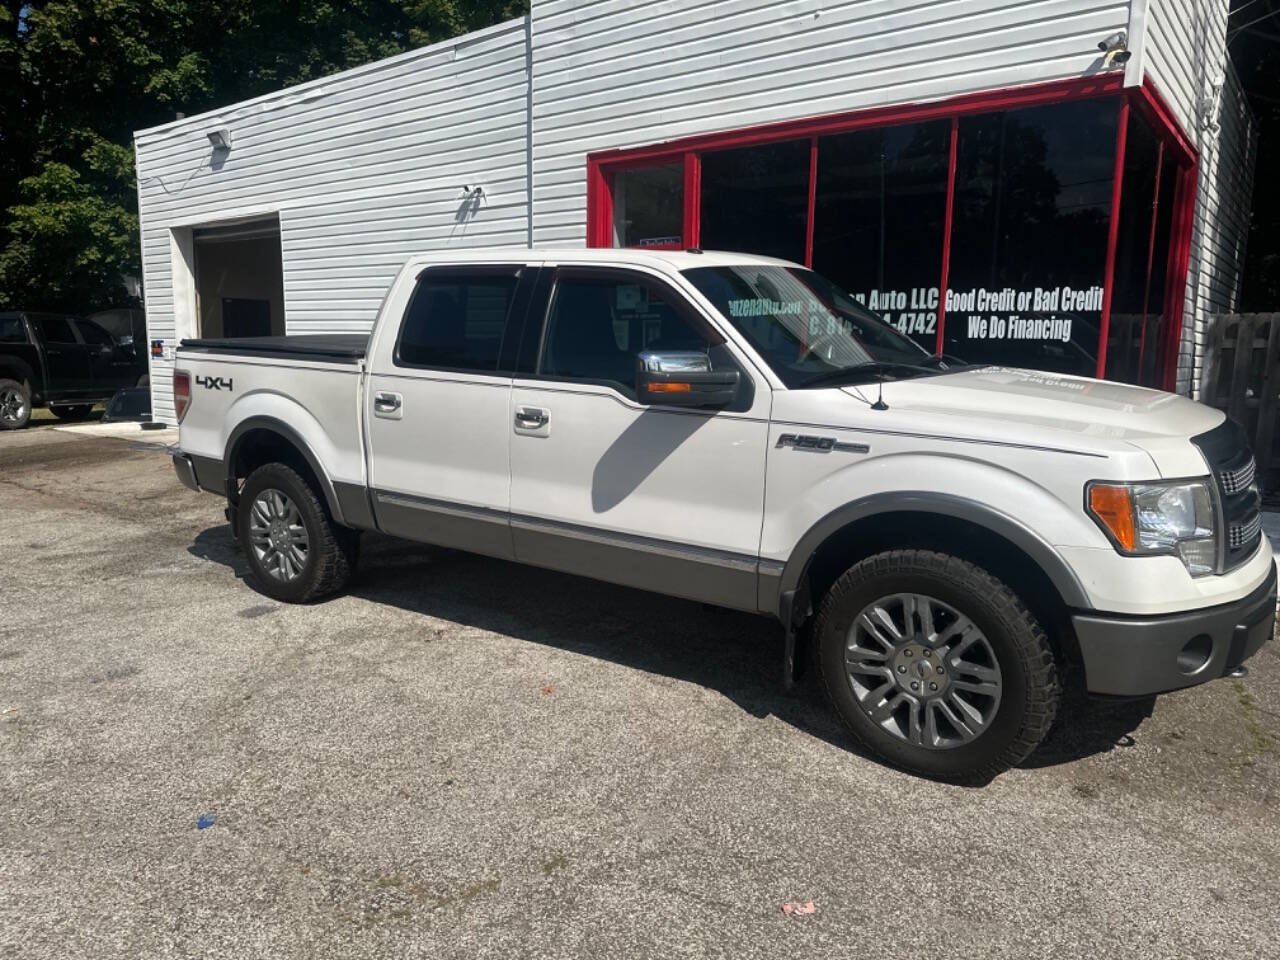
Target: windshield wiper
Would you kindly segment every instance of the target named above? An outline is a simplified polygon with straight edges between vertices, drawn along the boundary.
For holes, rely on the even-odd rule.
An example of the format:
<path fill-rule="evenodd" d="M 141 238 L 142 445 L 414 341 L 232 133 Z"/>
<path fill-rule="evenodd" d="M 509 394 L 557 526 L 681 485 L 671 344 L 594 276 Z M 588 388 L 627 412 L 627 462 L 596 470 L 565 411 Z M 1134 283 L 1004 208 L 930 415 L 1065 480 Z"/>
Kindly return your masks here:
<path fill-rule="evenodd" d="M 934 368 L 944 370 L 949 370 L 965 368 L 973 365 L 953 355 L 942 353 L 931 355 L 922 360 L 922 364 L 931 364 Z"/>
<path fill-rule="evenodd" d="M 859 379 L 864 375 L 887 375 L 900 372 L 932 375 L 937 373 L 939 369 L 899 362 L 871 361 L 822 372 L 800 383 L 799 388 L 806 388 L 825 384 L 830 385 L 850 378 Z"/>

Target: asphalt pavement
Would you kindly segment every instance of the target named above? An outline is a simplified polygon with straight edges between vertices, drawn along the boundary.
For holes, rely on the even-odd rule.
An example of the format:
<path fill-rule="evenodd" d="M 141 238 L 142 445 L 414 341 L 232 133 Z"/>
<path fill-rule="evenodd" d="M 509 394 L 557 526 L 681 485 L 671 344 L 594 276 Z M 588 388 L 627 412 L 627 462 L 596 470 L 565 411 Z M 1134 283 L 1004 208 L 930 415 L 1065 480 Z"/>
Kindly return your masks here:
<path fill-rule="evenodd" d="M 254 591 L 216 499 L 180 487 L 161 448 L 130 432 L 39 428 L 0 436 L 0 529 L 5 575 L 0 594 L 0 957 L 348 958 L 1005 957 L 1265 958 L 1280 955 L 1274 918 L 1280 883 L 1280 646 L 1264 647 L 1246 680 L 1224 680 L 1152 702 L 1116 705 L 1070 700 L 1057 733 L 1029 763 L 978 789 L 943 785 L 902 774 L 854 751 L 812 684 L 785 695 L 778 682 L 782 634 L 770 621 L 493 560 L 367 536 L 357 580 L 345 596 L 306 607 L 283 606 Z"/>

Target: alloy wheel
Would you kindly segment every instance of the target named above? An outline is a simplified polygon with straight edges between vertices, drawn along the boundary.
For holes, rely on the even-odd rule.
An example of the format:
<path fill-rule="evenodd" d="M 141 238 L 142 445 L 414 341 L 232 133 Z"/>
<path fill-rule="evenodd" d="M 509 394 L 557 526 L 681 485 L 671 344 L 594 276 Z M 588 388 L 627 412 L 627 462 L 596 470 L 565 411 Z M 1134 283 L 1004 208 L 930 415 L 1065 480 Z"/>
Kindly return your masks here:
<path fill-rule="evenodd" d="M 26 406 L 28 401 L 20 390 L 13 388 L 7 388 L 0 392 L 0 418 L 9 423 L 21 423 L 27 412 Z"/>
<path fill-rule="evenodd" d="M 309 556 L 309 538 L 297 505 L 282 491 L 268 488 L 260 492 L 251 504 L 249 522 L 249 537 L 254 552 L 264 571 L 273 578 L 285 582 L 296 580 L 305 570 Z"/>
<path fill-rule="evenodd" d="M 860 708 L 872 722 L 903 740 L 928 749 L 947 749 L 972 742 L 988 728 L 998 712 L 1002 689 L 1001 669 L 989 640 L 973 621 L 954 607 L 932 596 L 909 593 L 885 596 L 867 605 L 855 618 L 846 638 L 845 663 L 847 678 Z"/>

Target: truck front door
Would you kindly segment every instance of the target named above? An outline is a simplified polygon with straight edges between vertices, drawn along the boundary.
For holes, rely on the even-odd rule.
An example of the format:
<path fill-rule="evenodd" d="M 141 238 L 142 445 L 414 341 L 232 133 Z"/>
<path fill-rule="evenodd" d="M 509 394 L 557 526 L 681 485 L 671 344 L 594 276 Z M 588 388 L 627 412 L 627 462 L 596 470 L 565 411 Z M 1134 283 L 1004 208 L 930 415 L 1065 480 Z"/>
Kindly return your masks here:
<path fill-rule="evenodd" d="M 87 346 L 74 335 L 69 317 L 51 314 L 29 314 L 28 319 L 32 322 L 44 353 L 46 366 L 46 401 L 54 401 L 82 397 L 92 391 L 92 378 Z"/>
<path fill-rule="evenodd" d="M 394 535 L 506 558 L 513 556 L 508 518 L 510 489 L 509 416 L 514 332 L 520 327 L 535 269 L 522 264 L 429 267 L 418 278 L 397 332 L 389 328 L 377 338 L 364 400 L 369 448 L 369 479 L 379 528 Z"/>
<path fill-rule="evenodd" d="M 555 281 L 533 372 L 515 374 L 507 427 L 511 437 L 511 526 L 517 560 L 742 609 L 756 610 L 757 564 L 762 517 L 770 392 L 745 361 L 672 286 L 656 275 L 630 269 L 561 267 Z M 723 411 L 638 404 L 634 388 L 637 354 L 644 350 L 710 352 L 717 366 L 737 366 L 744 381 L 738 402 Z"/>

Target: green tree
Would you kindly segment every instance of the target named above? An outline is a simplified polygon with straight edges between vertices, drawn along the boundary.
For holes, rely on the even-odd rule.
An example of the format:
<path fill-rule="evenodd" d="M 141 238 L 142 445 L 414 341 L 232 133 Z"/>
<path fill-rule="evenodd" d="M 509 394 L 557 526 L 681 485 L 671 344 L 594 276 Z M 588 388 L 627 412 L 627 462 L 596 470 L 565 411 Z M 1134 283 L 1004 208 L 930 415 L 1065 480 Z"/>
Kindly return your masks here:
<path fill-rule="evenodd" d="M 283 0 L 274 4 L 257 0 L 0 0 L 0 306 L 85 311 L 126 302 L 121 278 L 140 274 L 132 132 L 173 119 L 176 113 L 199 113 L 437 41 L 523 14 L 526 0 Z"/>

